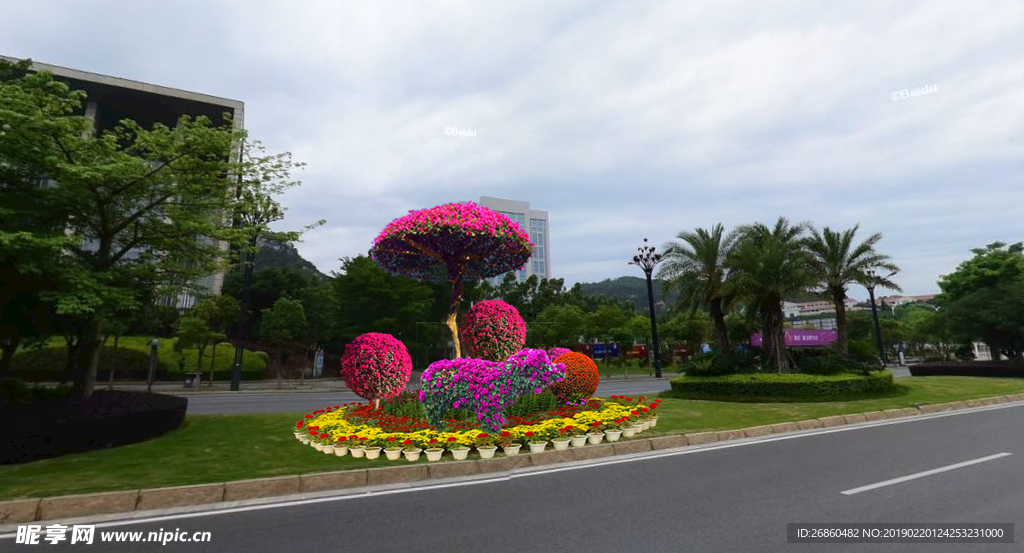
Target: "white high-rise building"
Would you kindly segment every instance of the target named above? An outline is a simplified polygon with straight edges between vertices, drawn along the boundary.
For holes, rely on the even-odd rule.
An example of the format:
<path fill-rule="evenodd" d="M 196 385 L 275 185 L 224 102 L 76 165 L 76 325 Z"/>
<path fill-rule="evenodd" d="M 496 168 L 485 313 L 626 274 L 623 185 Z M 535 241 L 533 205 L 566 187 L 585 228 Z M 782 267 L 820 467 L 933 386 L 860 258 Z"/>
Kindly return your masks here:
<path fill-rule="evenodd" d="M 482 196 L 478 204 L 503 214 L 518 224 L 523 231 L 527 232 L 533 245 L 533 254 L 526 264 L 525 269 L 514 271 L 519 282 L 523 282 L 531 275 L 536 275 L 538 279 L 551 278 L 550 233 L 548 211 L 531 210 L 528 202 Z M 487 280 L 497 286 L 504 278 L 504 274 Z"/>

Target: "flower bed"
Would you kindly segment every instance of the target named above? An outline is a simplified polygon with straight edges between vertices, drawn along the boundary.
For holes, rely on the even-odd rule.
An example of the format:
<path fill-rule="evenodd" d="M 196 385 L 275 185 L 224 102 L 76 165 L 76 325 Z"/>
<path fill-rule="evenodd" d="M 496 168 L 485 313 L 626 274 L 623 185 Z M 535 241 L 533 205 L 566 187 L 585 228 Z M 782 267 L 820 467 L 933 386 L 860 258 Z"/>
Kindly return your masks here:
<path fill-rule="evenodd" d="M 661 400 L 647 404 L 645 397 L 612 396 L 608 399 L 593 398 L 584 405 L 566 406 L 525 416 L 511 416 L 498 432 L 489 433 L 481 430 L 478 421 L 446 419 L 444 431 L 431 426 L 426 418 L 391 415 L 382 409 L 375 409 L 372 403 L 355 403 L 331 406 L 306 415 L 296 423 L 294 430 L 297 438 L 324 452 L 343 456 L 351 452 L 359 456 L 368 451 L 376 458 L 381 449 L 393 452 L 386 458 L 399 459 L 398 450 L 406 452 L 406 459 L 417 460 L 420 451 L 426 450 L 431 461 L 440 459 L 446 449 L 456 458 L 462 460 L 473 446 L 485 458 L 492 456 L 495 445 L 504 446 L 506 455 L 513 454 L 520 446 L 529 445 L 533 451 L 542 451 L 550 439 L 556 442 L 556 449 L 565 449 L 571 437 L 584 438 L 588 435 L 607 436 L 612 442 L 621 436 L 631 436 L 656 423 L 656 410 Z"/>

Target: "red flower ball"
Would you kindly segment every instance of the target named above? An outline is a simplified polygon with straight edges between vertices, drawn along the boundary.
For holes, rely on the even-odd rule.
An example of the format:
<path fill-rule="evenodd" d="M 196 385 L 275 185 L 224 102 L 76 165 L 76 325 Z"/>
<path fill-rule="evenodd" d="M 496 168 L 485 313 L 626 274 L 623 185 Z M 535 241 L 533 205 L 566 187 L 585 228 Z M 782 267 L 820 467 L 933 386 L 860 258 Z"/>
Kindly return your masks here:
<path fill-rule="evenodd" d="M 575 352 L 569 352 L 561 356 L 553 362 L 565 364 L 566 376 L 562 381 L 551 386 L 550 390 L 562 403 L 577 402 L 591 398 L 597 389 L 599 381 L 599 375 L 597 366 L 591 358 L 581 353 Z"/>

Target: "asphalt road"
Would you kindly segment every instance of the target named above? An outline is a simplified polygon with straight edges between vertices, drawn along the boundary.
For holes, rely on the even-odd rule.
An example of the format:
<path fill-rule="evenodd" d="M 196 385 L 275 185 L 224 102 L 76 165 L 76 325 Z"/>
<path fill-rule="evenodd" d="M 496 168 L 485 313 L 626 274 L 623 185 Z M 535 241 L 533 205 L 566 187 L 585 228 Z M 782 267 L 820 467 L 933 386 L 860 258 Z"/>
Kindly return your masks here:
<path fill-rule="evenodd" d="M 597 464 L 572 470 L 554 470 L 455 486 L 414 489 L 349 497 L 345 499 L 138 523 L 96 531 L 210 531 L 212 542 L 155 544 L 95 543 L 87 548 L 97 552 L 161 551 L 247 553 L 329 550 L 416 552 L 489 551 L 683 552 L 839 551 L 872 552 L 1018 551 L 1024 523 L 1024 405 L 1009 407 L 785 438 L 751 441 L 743 445 L 709 447 L 636 460 Z M 786 523 L 932 523 L 936 522 L 1015 523 L 1017 544 L 787 544 Z M 1010 455 L 926 476 L 920 473 L 1001 453 Z M 848 495 L 842 492 L 910 475 L 920 477 Z M 0 540 L 0 551 L 18 551 L 12 539 Z"/>
<path fill-rule="evenodd" d="M 324 406 L 363 400 L 346 390 L 342 392 L 326 392 L 280 393 L 266 392 L 246 394 L 232 393 L 217 393 L 189 395 L 188 414 L 232 414 L 289 412 L 310 411 L 323 408 Z M 598 385 L 598 395 L 602 396 L 622 394 L 655 393 L 669 389 L 668 379 L 658 380 L 631 381 L 611 381 Z"/>

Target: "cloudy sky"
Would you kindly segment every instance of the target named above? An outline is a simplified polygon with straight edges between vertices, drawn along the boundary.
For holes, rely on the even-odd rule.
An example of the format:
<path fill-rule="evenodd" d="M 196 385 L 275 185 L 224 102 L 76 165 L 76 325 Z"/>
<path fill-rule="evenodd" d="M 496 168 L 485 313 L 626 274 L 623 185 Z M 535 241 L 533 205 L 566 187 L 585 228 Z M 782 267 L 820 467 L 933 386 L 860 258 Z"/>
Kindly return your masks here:
<path fill-rule="evenodd" d="M 553 274 L 570 284 L 641 273 L 626 263 L 644 236 L 661 245 L 682 230 L 722 223 L 729 227 L 778 217 L 885 234 L 881 248 L 904 269 L 897 279 L 908 293 L 935 293 L 935 280 L 987 242 L 1024 240 L 1024 2 L 1000 0 L 692 2 L 485 1 L 385 2 L 214 0 L 161 2 L 108 0 L 4 0 L 1 54 L 243 100 L 248 130 L 275 150 L 289 150 L 309 166 L 298 175 L 305 185 L 285 198 L 290 229 L 324 217 L 328 225 L 308 234 L 298 250 L 325 272 L 338 269 L 338 258 L 365 253 L 384 225 L 409 211 L 486 195 L 523 200 L 550 212 Z M 448 126 L 477 131 L 473 138 L 447 135 Z M 926 93 L 901 98 L 901 89 Z"/>

